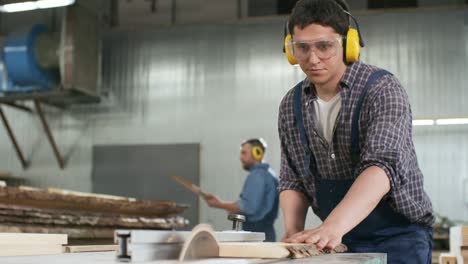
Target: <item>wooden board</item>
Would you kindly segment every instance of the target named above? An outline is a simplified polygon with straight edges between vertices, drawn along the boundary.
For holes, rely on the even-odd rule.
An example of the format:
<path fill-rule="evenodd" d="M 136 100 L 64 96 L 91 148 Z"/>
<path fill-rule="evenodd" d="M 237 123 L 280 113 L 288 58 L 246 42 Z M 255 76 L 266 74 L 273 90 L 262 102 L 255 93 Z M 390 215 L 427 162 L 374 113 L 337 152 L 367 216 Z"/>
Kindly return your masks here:
<path fill-rule="evenodd" d="M 24 233 L 0 233 L 0 256 L 14 256 L 35 255 L 54 254 L 58 254 L 62 253 L 62 245 L 67 244 L 67 235 L 63 234 L 46 234 Z"/>
<path fill-rule="evenodd" d="M 66 234 L 48 234 L 26 233 L 0 233 L 0 250 L 5 245 L 62 245 L 67 244 L 68 239 Z"/>
<path fill-rule="evenodd" d="M 181 252 L 179 256 L 179 261 L 190 260 L 212 257 L 233 258 L 266 258 L 270 259 L 291 258 L 302 258 L 332 253 L 339 253 L 347 251 L 346 245 L 341 244 L 333 250 L 319 250 L 315 244 L 270 242 L 218 242 L 211 227 L 205 224 L 200 224 L 195 227 L 190 235 L 185 241 Z"/>
<path fill-rule="evenodd" d="M 64 246 L 63 248 L 63 252 L 69 253 L 82 252 L 96 252 L 111 251 L 115 251 L 117 250 L 119 246 L 117 245 L 82 245 L 78 246 Z"/>
<path fill-rule="evenodd" d="M 41 255 L 58 254 L 62 254 L 62 245 L 8 245 L 2 244 L 0 247 L 0 256 L 4 257 L 5 256 L 24 256 Z"/>
<path fill-rule="evenodd" d="M 206 198 L 211 196 L 213 195 L 202 191 L 200 187 L 178 176 L 172 176 L 173 179 L 177 182 L 197 195 L 201 196 L 202 198 Z"/>

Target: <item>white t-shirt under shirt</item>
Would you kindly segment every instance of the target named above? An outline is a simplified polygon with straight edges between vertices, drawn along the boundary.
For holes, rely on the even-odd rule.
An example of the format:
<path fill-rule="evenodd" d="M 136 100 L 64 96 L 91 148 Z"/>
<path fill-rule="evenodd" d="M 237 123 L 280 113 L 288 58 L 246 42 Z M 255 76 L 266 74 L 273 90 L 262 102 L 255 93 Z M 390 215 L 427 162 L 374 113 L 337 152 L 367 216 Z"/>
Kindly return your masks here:
<path fill-rule="evenodd" d="M 319 134 L 329 143 L 332 141 L 333 132 L 335 123 L 339 112 L 341 107 L 341 98 L 340 93 L 337 93 L 331 100 L 325 101 L 317 97 L 317 100 L 314 101 L 314 114 L 316 129 Z"/>

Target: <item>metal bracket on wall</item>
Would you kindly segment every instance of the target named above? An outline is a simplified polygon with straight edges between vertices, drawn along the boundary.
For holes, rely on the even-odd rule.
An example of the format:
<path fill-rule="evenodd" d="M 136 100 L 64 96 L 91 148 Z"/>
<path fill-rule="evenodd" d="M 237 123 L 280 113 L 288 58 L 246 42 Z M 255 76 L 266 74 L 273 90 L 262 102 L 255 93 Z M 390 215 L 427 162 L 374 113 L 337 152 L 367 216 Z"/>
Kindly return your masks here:
<path fill-rule="evenodd" d="M 60 168 L 63 169 L 65 168 L 65 163 L 59 151 L 49 126 L 42 110 L 40 101 L 37 99 L 33 99 L 36 111 L 38 115 L 43 126 L 44 130 L 51 145 L 56 158 Z M 0 108 L 0 115 L 2 119 L 4 125 L 6 129 L 14 147 L 17 155 L 22 165 L 23 169 L 28 168 L 30 164 L 26 161 L 19 145 L 13 132 L 6 116 L 1 107 Z M 29 108 L 22 105 L 18 105 L 14 103 L 9 103 L 1 102 L 4 104 L 25 111 L 30 112 L 34 112 Z"/>
<path fill-rule="evenodd" d="M 6 116 L 1 107 L 0 108 L 0 113 L 4 126 L 7 131 L 11 141 L 15 149 L 17 155 L 22 165 L 23 169 L 26 169 L 29 165 L 27 161 L 25 159 L 20 147 L 17 142 L 16 138 L 13 132 Z"/>
<path fill-rule="evenodd" d="M 64 161 L 58 149 L 55 141 L 47 122 L 43 113 L 40 105 L 40 101 L 38 99 L 34 99 L 34 102 L 37 113 L 39 116 L 43 126 L 45 132 L 52 147 L 55 156 L 58 162 L 61 169 L 64 169 L 65 165 Z"/>

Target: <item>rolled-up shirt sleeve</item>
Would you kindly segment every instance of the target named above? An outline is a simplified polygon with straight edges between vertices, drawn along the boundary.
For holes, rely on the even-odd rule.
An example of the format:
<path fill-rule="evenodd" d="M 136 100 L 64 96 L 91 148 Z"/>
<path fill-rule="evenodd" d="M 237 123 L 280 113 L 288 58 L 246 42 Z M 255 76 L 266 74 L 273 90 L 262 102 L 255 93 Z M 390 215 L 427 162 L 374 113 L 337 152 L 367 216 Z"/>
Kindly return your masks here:
<path fill-rule="evenodd" d="M 246 215 L 250 221 L 257 221 L 263 219 L 268 211 L 266 210 L 262 210 L 262 206 L 267 206 L 264 204 L 267 185 L 261 171 L 253 171 L 248 175 L 243 187 L 240 197 L 237 203 L 242 213 Z"/>
<path fill-rule="evenodd" d="M 397 80 L 392 76 L 385 76 L 376 85 L 373 95 L 369 94 L 370 99 L 366 114 L 370 117 L 367 123 L 366 133 L 361 133 L 361 161 L 357 169 L 359 174 L 369 167 L 376 166 L 382 169 L 386 173 L 390 180 L 391 190 L 397 189 L 407 181 L 405 170 L 409 169 L 411 164 L 404 164 L 410 160 L 406 158 L 413 154 L 413 144 L 411 139 L 412 125 L 411 111 L 407 94 Z M 361 126 L 361 132 L 364 127 Z"/>

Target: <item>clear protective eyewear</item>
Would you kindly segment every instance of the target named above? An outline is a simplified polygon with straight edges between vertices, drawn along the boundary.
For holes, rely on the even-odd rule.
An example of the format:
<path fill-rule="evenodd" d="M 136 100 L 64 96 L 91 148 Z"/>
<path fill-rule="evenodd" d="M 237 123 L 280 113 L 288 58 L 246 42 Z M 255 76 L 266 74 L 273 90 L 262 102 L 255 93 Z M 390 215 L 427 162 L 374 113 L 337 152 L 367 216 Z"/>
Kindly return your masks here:
<path fill-rule="evenodd" d="M 297 41 L 291 40 L 285 44 L 288 51 L 295 59 L 299 61 L 303 61 L 308 60 L 312 52 L 320 59 L 325 60 L 330 58 L 336 55 L 341 45 L 341 38 L 332 38 L 328 39 L 322 39 L 311 41 Z"/>

